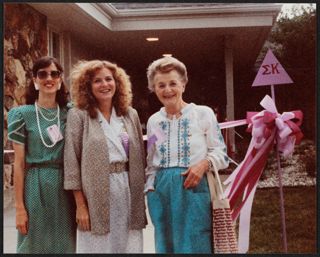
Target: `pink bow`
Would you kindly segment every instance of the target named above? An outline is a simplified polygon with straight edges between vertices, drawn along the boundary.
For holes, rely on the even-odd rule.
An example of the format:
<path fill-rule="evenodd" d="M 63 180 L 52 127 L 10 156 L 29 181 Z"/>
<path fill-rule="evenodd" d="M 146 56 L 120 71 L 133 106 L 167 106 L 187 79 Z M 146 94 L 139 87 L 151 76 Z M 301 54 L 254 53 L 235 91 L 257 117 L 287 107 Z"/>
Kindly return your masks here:
<path fill-rule="evenodd" d="M 287 157 L 293 152 L 295 144 L 300 144 L 303 135 L 299 127 L 302 123 L 302 119 L 303 115 L 301 111 L 283 112 L 285 113 L 279 114 L 274 102 L 270 96 L 266 95 L 262 101 L 260 102 L 261 106 L 265 108 L 265 110 L 258 113 L 252 112 L 247 112 L 248 131 L 252 133 L 252 137 L 254 141 L 254 148 L 259 149 L 266 139 L 270 136 L 272 131 L 276 127 L 277 128 L 276 135 L 277 136 L 276 140 L 278 144 L 280 153 L 283 157 Z"/>
<path fill-rule="evenodd" d="M 277 110 L 274 102 L 270 96 L 266 95 L 260 103 L 264 110 L 260 112 L 247 112 L 247 120 L 248 126 L 247 131 L 252 133 L 252 138 L 248 150 L 244 159 L 223 184 L 229 184 L 224 192 L 225 196 L 229 198 L 233 221 L 235 221 L 240 214 L 239 233 L 239 253 L 244 253 L 248 251 L 249 241 L 250 221 L 251 209 L 254 195 L 258 181 L 262 173 L 267 160 L 269 152 L 272 150 L 275 140 L 278 145 L 279 152 L 284 157 L 290 156 L 294 149 L 294 145 L 300 143 L 303 135 L 299 127 L 301 125 L 303 115 L 301 111 L 284 112 L 283 114 L 279 114 Z"/>

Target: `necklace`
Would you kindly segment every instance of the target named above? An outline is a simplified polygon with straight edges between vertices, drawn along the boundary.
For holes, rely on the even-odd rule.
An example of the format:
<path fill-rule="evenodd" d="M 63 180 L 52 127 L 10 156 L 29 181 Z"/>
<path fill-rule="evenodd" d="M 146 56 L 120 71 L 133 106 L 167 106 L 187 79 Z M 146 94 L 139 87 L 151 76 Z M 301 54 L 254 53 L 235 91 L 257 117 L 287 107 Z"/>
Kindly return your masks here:
<path fill-rule="evenodd" d="M 171 120 L 175 117 L 177 120 L 181 115 L 182 117 L 182 113 L 181 110 L 177 112 L 172 114 L 168 113 L 167 114 L 167 118 Z"/>
<path fill-rule="evenodd" d="M 174 117 L 177 119 L 181 116 L 182 116 L 182 109 L 188 104 L 182 104 L 180 110 L 172 114 L 171 114 L 166 111 L 167 115 L 167 118 L 172 120 Z"/>
<path fill-rule="evenodd" d="M 45 142 L 43 137 L 42 132 L 40 125 L 39 115 L 38 112 L 42 112 L 38 110 L 38 106 L 36 102 L 35 101 L 36 116 L 38 129 L 42 143 L 48 148 L 51 148 L 56 145 L 57 141 L 50 145 L 46 144 L 46 142 Z M 58 122 L 57 122 L 58 124 L 57 125 L 60 130 L 60 109 L 58 104 L 57 109 L 57 114 L 54 119 L 58 118 Z M 54 120 L 49 120 L 45 118 L 48 121 L 52 121 Z"/>
<path fill-rule="evenodd" d="M 37 107 L 41 107 L 39 108 L 38 109 L 38 110 L 41 115 L 44 119 L 48 121 L 52 121 L 56 119 L 57 118 L 59 113 L 58 112 L 59 109 L 57 111 L 57 112 L 53 118 L 51 119 L 46 117 L 42 111 L 40 110 L 42 109 L 49 110 L 40 106 Z M 59 108 L 59 106 L 58 104 L 58 108 Z"/>

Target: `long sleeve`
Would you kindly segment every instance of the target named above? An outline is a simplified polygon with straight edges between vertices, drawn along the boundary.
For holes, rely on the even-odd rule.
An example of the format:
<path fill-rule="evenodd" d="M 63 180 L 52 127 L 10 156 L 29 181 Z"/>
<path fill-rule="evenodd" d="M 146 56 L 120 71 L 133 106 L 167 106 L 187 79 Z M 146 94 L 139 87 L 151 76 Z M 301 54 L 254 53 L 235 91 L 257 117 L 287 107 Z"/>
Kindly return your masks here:
<path fill-rule="evenodd" d="M 214 113 L 211 108 L 206 108 L 206 112 L 202 118 L 204 123 L 204 128 L 206 135 L 206 139 L 208 150 L 206 158 L 212 161 L 215 165 L 218 170 L 227 168 L 229 164 L 229 159 L 227 155 L 226 145 L 225 145 L 223 137 L 218 123 L 216 117 Z"/>
<path fill-rule="evenodd" d="M 68 113 L 65 134 L 64 160 L 64 188 L 68 190 L 79 190 L 82 188 L 81 183 L 81 156 L 82 150 L 83 128 L 83 121 L 80 115 L 80 111 L 74 108 L 72 108 Z"/>
<path fill-rule="evenodd" d="M 146 182 L 144 191 L 145 193 L 149 191 L 150 190 L 154 190 L 154 182 L 157 169 L 157 168 L 153 166 L 153 161 L 154 155 L 156 148 L 155 141 L 155 135 L 151 135 L 151 126 L 149 121 L 147 124 L 147 137 L 148 141 L 147 146 L 147 166 L 145 170 L 146 172 Z"/>

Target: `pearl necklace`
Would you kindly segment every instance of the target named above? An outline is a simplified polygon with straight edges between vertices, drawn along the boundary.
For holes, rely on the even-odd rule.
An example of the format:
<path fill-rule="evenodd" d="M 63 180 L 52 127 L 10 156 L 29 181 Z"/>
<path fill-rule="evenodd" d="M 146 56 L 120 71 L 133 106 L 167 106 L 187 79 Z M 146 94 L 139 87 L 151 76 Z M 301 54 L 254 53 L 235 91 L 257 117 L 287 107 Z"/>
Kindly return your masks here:
<path fill-rule="evenodd" d="M 57 142 L 57 141 L 50 145 L 46 144 L 43 137 L 42 132 L 40 125 L 39 115 L 38 112 L 42 113 L 41 112 L 38 108 L 38 106 L 36 102 L 35 101 L 36 116 L 38 129 L 42 143 L 48 148 L 51 148 L 55 146 Z M 60 109 L 58 104 L 57 109 L 57 114 L 54 119 L 51 120 L 47 119 L 44 117 L 47 121 L 52 121 L 57 118 L 58 118 L 58 123 L 57 125 L 60 130 Z"/>
<path fill-rule="evenodd" d="M 40 109 L 39 107 L 38 110 L 41 115 L 44 119 L 48 121 L 52 121 L 56 119 L 59 115 L 58 108 L 56 115 L 51 119 L 47 118 L 41 110 L 41 108 L 45 109 L 46 111 L 47 109 L 40 106 L 39 105 Z M 59 108 L 59 105 L 58 106 Z"/>

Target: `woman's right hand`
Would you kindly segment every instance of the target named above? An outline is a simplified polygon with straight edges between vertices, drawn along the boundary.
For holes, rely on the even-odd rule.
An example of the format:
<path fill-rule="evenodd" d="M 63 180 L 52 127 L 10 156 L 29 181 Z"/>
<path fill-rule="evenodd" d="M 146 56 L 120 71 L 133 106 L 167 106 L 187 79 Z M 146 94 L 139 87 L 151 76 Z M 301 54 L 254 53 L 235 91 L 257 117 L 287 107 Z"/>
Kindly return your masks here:
<path fill-rule="evenodd" d="M 76 213 L 76 221 L 78 225 L 78 228 L 83 231 L 89 231 L 90 229 L 90 220 L 88 208 L 86 204 L 82 204 L 79 206 L 77 206 Z"/>
<path fill-rule="evenodd" d="M 26 235 L 28 231 L 28 216 L 27 211 L 23 208 L 21 209 L 16 209 L 16 228 L 22 235 Z"/>

